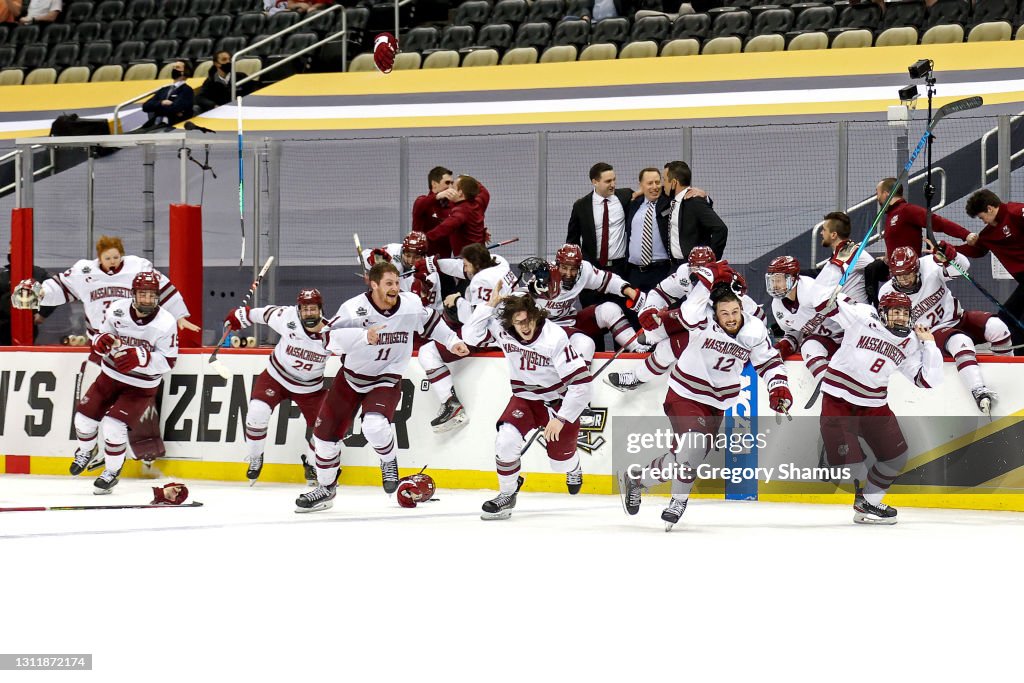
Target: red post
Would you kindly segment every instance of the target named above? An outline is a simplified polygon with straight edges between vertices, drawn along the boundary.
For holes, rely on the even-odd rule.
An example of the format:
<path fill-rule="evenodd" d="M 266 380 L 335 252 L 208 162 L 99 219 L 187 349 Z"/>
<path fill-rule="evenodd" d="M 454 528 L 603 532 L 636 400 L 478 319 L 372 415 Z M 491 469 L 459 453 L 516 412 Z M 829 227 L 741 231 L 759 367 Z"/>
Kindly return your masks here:
<path fill-rule="evenodd" d="M 11 290 L 21 281 L 32 277 L 33 267 L 33 208 L 16 208 L 12 210 L 11 237 Z M 14 309 L 12 305 L 11 318 L 12 344 L 16 346 L 33 346 L 33 311 Z"/>
<path fill-rule="evenodd" d="M 190 313 L 189 321 L 202 328 L 203 314 L 203 256 L 201 207 L 197 205 L 170 204 L 169 257 L 169 278 L 181 294 Z M 202 340 L 200 332 L 192 332 L 182 329 L 179 336 L 179 346 L 185 348 L 193 348 L 201 346 Z"/>

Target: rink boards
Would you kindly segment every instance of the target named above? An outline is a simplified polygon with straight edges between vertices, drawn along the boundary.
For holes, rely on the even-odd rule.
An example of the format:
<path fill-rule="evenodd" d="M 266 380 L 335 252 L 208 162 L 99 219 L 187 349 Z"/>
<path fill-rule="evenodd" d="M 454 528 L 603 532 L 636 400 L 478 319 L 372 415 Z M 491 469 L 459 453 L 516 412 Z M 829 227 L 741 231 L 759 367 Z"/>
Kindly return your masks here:
<path fill-rule="evenodd" d="M 891 382 L 889 397 L 910 447 L 910 461 L 893 490 L 895 505 L 1024 510 L 1024 433 L 1024 364 L 1008 359 L 982 359 L 982 372 L 999 397 L 992 421 L 980 415 L 951 362 L 946 364 L 943 387 L 923 391 L 898 377 Z M 185 351 L 162 387 L 161 414 L 167 457 L 157 464 L 163 476 L 190 479 L 243 480 L 245 474 L 243 425 L 252 381 L 266 366 L 268 351 L 229 351 L 220 356 L 235 374 L 228 381 L 208 369 L 208 354 Z M 495 422 L 511 396 L 504 358 L 482 356 L 453 364 L 454 383 L 469 413 L 470 423 L 455 432 L 435 435 L 428 424 L 440 407 L 415 359 L 408 367 L 395 423 L 402 474 L 427 466 L 441 488 L 495 488 L 493 445 Z M 749 428 L 754 447 L 738 452 L 712 452 L 708 466 L 761 468 L 758 477 L 712 478 L 698 482 L 697 494 L 738 499 L 849 503 L 850 497 L 824 481 L 786 480 L 778 474 L 791 467 L 812 468 L 818 465 L 820 443 L 816 422 L 821 400 L 808 412 L 802 408 L 814 389 L 812 379 L 800 361 L 788 361 L 787 366 L 795 400 L 792 422 L 777 423 L 767 407 L 767 394 L 750 370 L 738 410 L 740 422 L 731 431 Z M 75 445 L 72 427 L 75 380 L 86 354 L 81 350 L 37 348 L 31 351 L 0 351 L 0 473 L 66 474 Z M 667 385 L 663 378 L 640 390 L 622 394 L 600 381 L 593 384 L 594 420 L 584 425 L 578 444 L 585 474 L 584 492 L 610 494 L 627 438 L 665 425 L 662 407 Z M 295 407 L 286 402 L 273 414 L 261 481 L 300 482 L 305 423 Z M 379 485 L 377 458 L 360 433 L 358 418 L 342 452 L 342 484 Z M 542 445 L 534 444 L 522 461 L 532 491 L 564 491 L 564 476 L 549 471 Z M 609 371 L 629 370 L 641 361 L 637 357 L 616 359 Z M 140 473 L 137 462 L 126 465 L 126 477 Z M 337 374 L 338 359 L 328 363 L 328 377 Z"/>

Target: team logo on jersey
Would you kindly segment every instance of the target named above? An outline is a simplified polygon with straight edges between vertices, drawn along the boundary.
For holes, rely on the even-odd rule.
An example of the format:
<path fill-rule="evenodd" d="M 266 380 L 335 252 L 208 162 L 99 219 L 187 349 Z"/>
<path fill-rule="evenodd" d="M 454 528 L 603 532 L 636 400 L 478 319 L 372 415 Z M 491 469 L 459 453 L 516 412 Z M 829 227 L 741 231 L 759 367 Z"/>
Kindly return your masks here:
<path fill-rule="evenodd" d="M 1005 237 L 1010 237 L 1011 235 L 1011 230 L 1009 225 L 1005 225 L 1007 226 L 1003 226 L 1003 232 Z"/>
<path fill-rule="evenodd" d="M 273 388 L 269 388 L 265 390 L 265 394 L 269 397 L 272 397 L 276 395 L 276 392 Z"/>
<path fill-rule="evenodd" d="M 287 323 L 287 325 L 288 328 L 293 330 L 297 328 L 297 326 L 295 322 L 291 322 Z"/>
<path fill-rule="evenodd" d="M 839 445 L 837 451 L 839 456 L 844 458 L 848 455 L 849 451 L 849 445 L 844 443 Z"/>
<path fill-rule="evenodd" d="M 88 274 L 92 271 L 91 267 L 87 265 L 82 268 L 82 273 L 84 274 Z"/>
<path fill-rule="evenodd" d="M 524 412 L 518 409 L 515 409 L 512 414 L 514 418 L 519 419 L 523 418 L 524 416 Z"/>
<path fill-rule="evenodd" d="M 356 315 L 359 316 L 366 316 L 368 312 L 366 308 L 361 306 L 356 311 Z"/>
<path fill-rule="evenodd" d="M 124 313 L 122 309 L 114 309 L 111 314 L 115 317 L 123 317 Z"/>

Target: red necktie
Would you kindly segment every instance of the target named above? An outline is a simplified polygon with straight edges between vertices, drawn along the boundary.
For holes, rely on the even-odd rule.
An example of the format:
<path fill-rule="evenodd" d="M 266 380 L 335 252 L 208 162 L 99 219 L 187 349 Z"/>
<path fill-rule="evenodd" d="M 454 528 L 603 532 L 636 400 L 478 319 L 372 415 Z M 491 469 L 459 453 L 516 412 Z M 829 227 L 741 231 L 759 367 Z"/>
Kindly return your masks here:
<path fill-rule="evenodd" d="M 602 267 L 607 266 L 609 253 L 609 208 L 608 203 L 609 201 L 606 197 L 603 201 L 602 235 L 599 263 Z"/>

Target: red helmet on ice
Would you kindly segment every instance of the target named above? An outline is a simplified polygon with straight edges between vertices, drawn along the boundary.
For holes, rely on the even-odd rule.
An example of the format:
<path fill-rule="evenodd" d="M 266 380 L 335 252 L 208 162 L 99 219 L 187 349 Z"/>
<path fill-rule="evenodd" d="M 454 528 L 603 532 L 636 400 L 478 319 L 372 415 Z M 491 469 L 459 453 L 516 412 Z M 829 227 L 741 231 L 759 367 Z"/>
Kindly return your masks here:
<path fill-rule="evenodd" d="M 415 255 L 413 262 L 418 259 L 426 256 L 428 251 L 428 241 L 425 233 L 417 231 L 411 231 L 404 239 L 402 243 L 402 255 L 409 253 Z"/>
<path fill-rule="evenodd" d="M 307 328 L 314 328 L 322 320 L 323 300 L 320 290 L 314 288 L 300 289 L 300 291 L 297 297 L 297 305 L 303 326 Z M 318 311 L 315 316 L 302 317 L 302 307 L 305 305 L 314 305 L 318 307 Z"/>
<path fill-rule="evenodd" d="M 898 336 L 905 337 L 910 333 L 912 322 L 911 315 L 912 303 L 909 297 L 904 293 L 895 291 L 887 293 L 880 297 L 878 308 L 881 320 L 888 330 Z"/>
<path fill-rule="evenodd" d="M 560 285 L 567 289 L 572 289 L 575 285 L 579 276 L 579 269 L 583 261 L 583 254 L 580 246 L 572 244 L 564 244 L 556 251 L 555 264 L 555 269 L 558 273 L 560 281 Z"/>
<path fill-rule="evenodd" d="M 688 256 L 688 263 L 691 268 L 702 267 L 718 261 L 713 251 L 709 246 L 699 245 L 692 248 Z"/>
<path fill-rule="evenodd" d="M 141 271 L 134 276 L 132 283 L 132 294 L 134 302 L 134 306 L 139 313 L 144 316 L 151 314 L 158 308 L 159 304 L 160 281 L 155 272 L 149 271 Z M 147 297 L 144 303 L 140 301 L 139 295 L 145 292 L 151 292 L 153 297 Z"/>
<path fill-rule="evenodd" d="M 889 258 L 889 268 L 892 278 L 894 289 L 907 294 L 915 293 L 920 289 L 919 266 L 919 257 L 909 246 L 895 248 Z"/>
<path fill-rule="evenodd" d="M 396 499 L 400 506 L 406 508 L 414 508 L 420 502 L 425 502 L 432 497 L 436 489 L 435 483 L 431 477 L 422 472 L 399 479 L 399 486 L 396 492 Z"/>
<path fill-rule="evenodd" d="M 780 256 L 775 258 L 770 262 L 765 277 L 767 293 L 774 298 L 782 298 L 796 285 L 800 270 L 800 263 L 794 256 Z"/>

